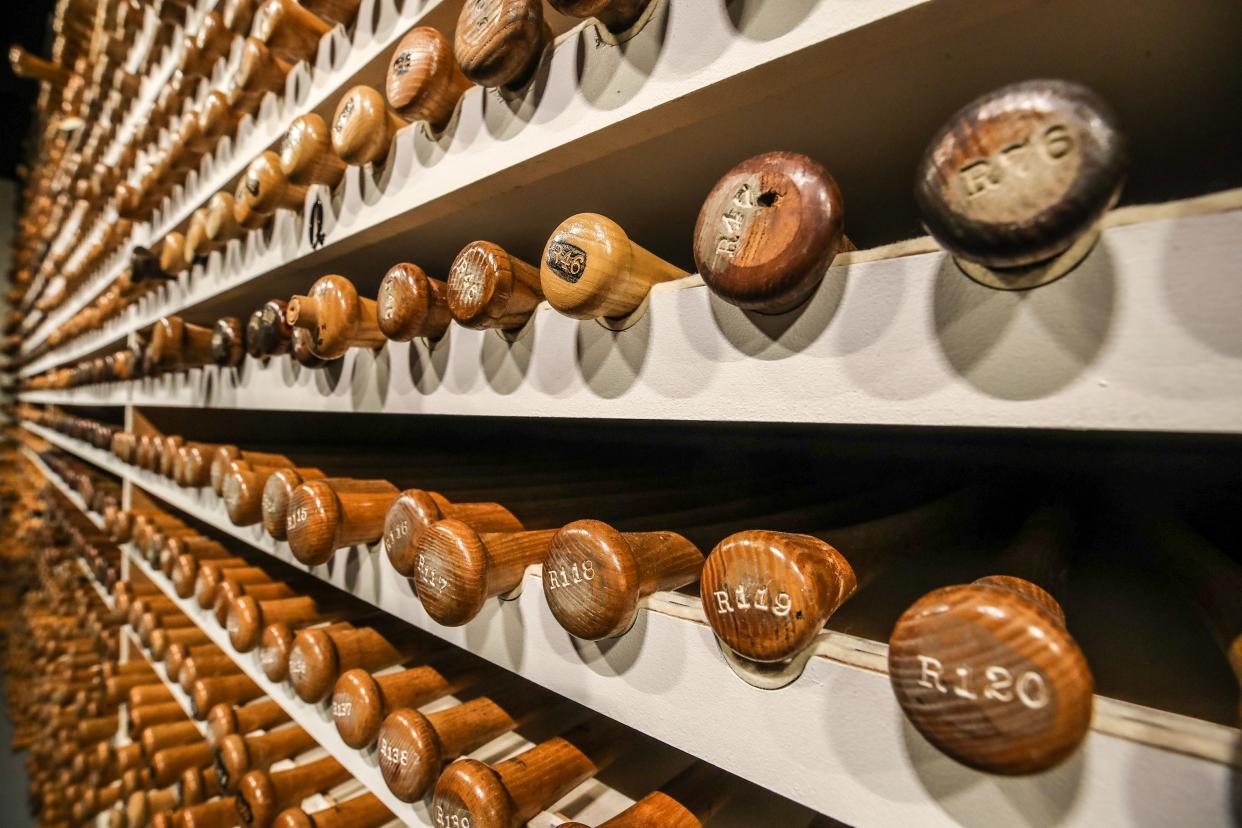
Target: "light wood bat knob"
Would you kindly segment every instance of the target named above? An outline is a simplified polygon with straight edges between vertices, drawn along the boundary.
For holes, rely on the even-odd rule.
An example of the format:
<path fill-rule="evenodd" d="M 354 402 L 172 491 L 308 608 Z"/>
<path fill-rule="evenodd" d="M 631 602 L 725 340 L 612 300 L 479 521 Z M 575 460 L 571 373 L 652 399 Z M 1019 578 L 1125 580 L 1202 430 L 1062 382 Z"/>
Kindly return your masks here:
<path fill-rule="evenodd" d="M 927 740 L 954 759 L 977 770 L 1008 775 L 1037 773 L 1056 766 L 1074 752 L 1089 730 L 1093 707 L 1093 680 L 1084 655 L 1066 629 L 1058 602 L 1036 585 L 1018 578 L 994 576 L 970 584 L 940 588 L 920 598 L 898 620 L 890 640 L 889 657 L 890 682 L 908 719 Z"/>
<path fill-rule="evenodd" d="M 553 233 L 544 249 L 540 271 L 543 292 L 551 305 L 563 314 L 580 319 L 624 317 L 634 312 L 641 304 L 654 284 L 684 277 L 688 274 L 632 242 L 618 224 L 599 214 L 583 213 L 568 218 Z"/>
<path fill-rule="evenodd" d="M 454 51 L 459 65 L 467 78 L 484 87 L 521 88 L 537 70 L 542 53 L 551 41 L 551 33 L 543 15 L 542 3 L 537 0 L 467 0 L 458 19 L 454 40 Z"/>
<path fill-rule="evenodd" d="M 427 529 L 438 521 L 451 517 L 461 521 L 479 532 L 520 532 L 524 526 L 506 507 L 496 503 L 452 503 L 438 493 L 415 489 L 410 489 L 402 492 L 392 504 L 385 518 L 383 541 L 390 562 L 399 573 L 408 577 L 416 577 L 418 556 Z"/>
<path fill-rule="evenodd" d="M 221 14 L 213 11 L 204 16 L 200 23 L 195 39 L 196 46 L 201 53 L 214 64 L 215 61 L 228 56 L 234 38 L 234 34 L 227 25 Z"/>
<path fill-rule="evenodd" d="M 577 18 L 595 18 L 605 25 L 611 32 L 624 32 L 639 19 L 650 4 L 652 0 L 549 0 L 549 4 L 555 9 L 563 14 Z"/>
<path fill-rule="evenodd" d="M 281 169 L 288 181 L 298 186 L 309 186 L 317 184 L 335 187 L 343 176 L 346 166 L 336 155 L 333 149 L 330 132 L 323 118 L 315 113 L 309 113 L 298 118 L 292 123 L 281 144 L 279 155 Z"/>
<path fill-rule="evenodd" d="M 426 26 L 414 28 L 399 42 L 388 67 L 386 83 L 386 100 L 395 112 L 408 121 L 426 121 L 433 129 L 440 130 L 449 122 L 460 98 L 473 84 L 462 72 L 454 56 L 452 44 L 439 30 Z"/>
<path fill-rule="evenodd" d="M 369 163 L 381 163 L 386 159 L 396 132 L 405 126 L 406 122 L 395 115 L 388 107 L 383 95 L 371 86 L 359 85 L 349 90 L 339 102 L 332 120 L 331 138 L 333 150 L 346 163 L 352 165 L 363 165 Z"/>
<path fill-rule="evenodd" d="M 544 296 L 537 268 L 511 255 L 498 245 L 484 241 L 475 241 L 463 248 L 452 264 L 447 284 L 449 309 L 455 321 L 467 328 L 511 330 L 523 327 Z"/>
<path fill-rule="evenodd" d="M 1035 80 L 1008 85 L 978 98 L 958 111 L 931 140 L 920 165 L 915 187 L 915 199 L 928 232 L 960 262 L 1002 270 L 1029 267 L 1068 253 L 1081 238 L 1091 242 L 1097 222 L 1118 198 L 1127 158 L 1126 142 L 1109 107 L 1086 87 L 1060 80 Z M 1079 259 L 1090 249 L 1076 252 Z"/>
<path fill-rule="evenodd" d="M 289 301 L 286 312 L 286 319 L 291 326 L 307 329 L 311 334 L 315 353 L 326 359 L 341 357 L 350 347 L 379 348 L 387 342 L 379 327 L 375 300 L 360 296 L 352 283 L 341 275 L 327 275 L 316 281 L 306 296 L 295 296 Z"/>
<path fill-rule="evenodd" d="M 418 265 L 400 263 L 390 269 L 381 283 L 377 298 L 377 311 L 379 327 L 384 336 L 391 340 L 404 342 L 420 337 L 436 340 L 443 336 L 452 319 L 447 300 L 447 285 L 442 281 L 430 278 Z"/>
<path fill-rule="evenodd" d="M 260 523 L 263 518 L 263 498 L 268 480 L 279 468 L 246 466 L 231 469 L 225 480 L 223 487 L 223 494 L 230 519 L 237 526 L 248 526 Z M 322 472 L 316 469 L 295 469 L 302 480 L 319 479 L 325 476 Z"/>
<path fill-rule="evenodd" d="M 227 317 L 217 320 L 212 331 L 212 351 L 214 360 L 217 365 L 228 367 L 236 367 L 240 365 L 245 356 L 244 328 L 241 321 L 235 317 Z"/>
<path fill-rule="evenodd" d="M 257 0 L 225 0 L 221 17 L 226 27 L 237 35 L 244 36 L 250 31 L 256 7 L 258 5 Z"/>
<path fill-rule="evenodd" d="M 543 588 L 549 607 L 559 623 L 571 634 L 583 639 L 598 640 L 622 635 L 633 625 L 640 600 L 656 591 L 675 589 L 697 581 L 704 564 L 704 554 L 681 535 L 671 532 L 624 533 L 601 521 L 581 520 L 567 525 L 557 532 L 550 545 L 542 569 Z"/>
<path fill-rule="evenodd" d="M 246 225 L 238 216 L 237 202 L 243 202 L 250 213 L 258 217 L 265 217 L 280 209 L 301 210 L 305 202 L 308 188 L 294 184 L 287 179 L 281 165 L 280 155 L 267 150 L 254 159 L 248 167 L 234 195 L 235 207 L 234 217 L 239 219 L 239 224 Z"/>
<path fill-rule="evenodd" d="M 207 205 L 204 230 L 207 238 L 210 242 L 221 248 L 230 240 L 241 238 L 246 231 L 235 219 L 235 203 L 232 195 L 225 192 L 219 192 L 212 196 Z"/>
<path fill-rule="evenodd" d="M 381 538 L 386 513 L 400 491 L 389 482 L 377 480 L 307 480 L 295 491 L 288 505 L 286 528 L 287 539 L 294 556 L 305 565 L 316 565 L 328 561 L 337 549 L 365 543 L 373 543 Z"/>
<path fill-rule="evenodd" d="M 204 141 L 211 143 L 214 147 L 224 136 L 230 135 L 236 130 L 239 114 L 223 91 L 214 90 L 208 93 L 198 111 L 197 119 Z"/>
<path fill-rule="evenodd" d="M 203 678 L 196 681 L 190 691 L 191 711 L 195 718 L 202 720 L 214 705 L 221 703 L 241 704 L 264 696 L 264 691 L 245 674 L 238 673 L 234 675 Z"/>
<path fill-rule="evenodd" d="M 356 17 L 361 4 L 361 0 L 304 0 L 303 4 L 309 10 L 318 16 L 331 23 L 346 26 L 352 24 Z"/>
<path fill-rule="evenodd" d="M 809 647 L 831 615 L 854 591 L 858 582 L 853 569 L 844 556 L 828 543 L 808 535 L 757 530 L 734 533 L 720 542 L 708 556 L 702 573 L 700 591 L 705 615 L 723 650 L 761 668 L 779 669 L 793 661 Z"/>
<path fill-rule="evenodd" d="M 336 802 L 328 807 L 309 813 L 299 808 L 289 808 L 279 814 L 274 823 L 275 828 L 378 828 L 394 821 L 395 817 L 379 799 L 375 794 L 367 792 L 353 797 L 347 800 Z"/>
<path fill-rule="evenodd" d="M 273 55 L 291 63 L 312 59 L 317 53 L 319 42 L 332 28 L 329 24 L 295 0 L 266 0 L 256 13 L 252 30 L 253 36 L 267 45 Z"/>
<path fill-rule="evenodd" d="M 494 533 L 480 533 L 461 520 L 446 518 L 426 529 L 417 554 L 414 581 L 415 588 L 427 614 L 444 626 L 459 626 L 468 622 L 482 610 L 488 599 L 511 592 L 519 585 L 526 567 L 544 560 L 555 530 L 546 530 Z"/>
<path fill-rule="evenodd" d="M 285 93 L 287 76 L 291 69 L 291 64 L 276 54 L 260 39 L 251 36 L 245 41 L 237 70 L 229 80 L 226 98 L 244 113 L 253 113 L 258 109 L 265 95 L 271 93 L 280 96 Z"/>
<path fill-rule="evenodd" d="M 694 255 L 699 274 L 710 289 L 732 305 L 764 313 L 782 313 L 802 304 L 815 290 L 836 253 L 850 246 L 843 235 L 844 203 L 835 181 L 820 164 L 801 154 L 774 151 L 747 159 L 726 173 L 709 193 L 699 214 L 694 235 Z"/>

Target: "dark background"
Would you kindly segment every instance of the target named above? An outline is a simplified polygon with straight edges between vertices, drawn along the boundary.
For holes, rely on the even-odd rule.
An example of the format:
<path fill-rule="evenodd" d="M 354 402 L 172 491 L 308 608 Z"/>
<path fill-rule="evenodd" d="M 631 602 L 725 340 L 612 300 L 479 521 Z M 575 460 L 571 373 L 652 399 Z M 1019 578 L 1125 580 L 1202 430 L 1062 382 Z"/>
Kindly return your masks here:
<path fill-rule="evenodd" d="M 4 64 L 0 69 L 0 109 L 4 114 L 5 122 L 0 128 L 0 178 L 14 179 L 16 166 L 22 159 L 33 116 L 33 109 L 38 92 L 39 83 L 15 77 L 9 65 L 8 48 L 12 45 L 19 45 L 44 58 L 50 57 L 51 38 L 49 22 L 55 0 L 16 0 L 6 4 L 0 19 L 0 45 L 4 51 Z"/>

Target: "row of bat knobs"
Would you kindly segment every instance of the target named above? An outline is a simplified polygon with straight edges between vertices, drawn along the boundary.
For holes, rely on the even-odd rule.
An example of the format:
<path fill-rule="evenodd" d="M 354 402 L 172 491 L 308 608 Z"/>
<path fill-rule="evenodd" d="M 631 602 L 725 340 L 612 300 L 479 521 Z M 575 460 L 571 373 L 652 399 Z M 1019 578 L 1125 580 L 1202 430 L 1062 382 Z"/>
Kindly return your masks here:
<path fill-rule="evenodd" d="M 336 25 L 352 25 L 361 0 L 232 0 L 219 11 L 205 14 L 195 34 L 185 36 L 177 69 L 117 165 L 102 162 L 103 142 L 115 129 L 105 129 L 92 137 L 96 152 L 83 152 L 74 166 L 79 173 L 72 192 L 99 210 L 115 189 L 115 204 L 122 220 L 146 220 L 158 204 L 245 115 L 255 115 L 267 93 L 283 94 L 292 65 L 314 58 L 320 42 Z M 387 152 L 392 131 L 414 120 L 442 128 L 465 90 L 476 83 L 490 87 L 520 87 L 533 72 L 552 38 L 543 16 L 543 0 L 473 0 L 463 6 L 453 43 L 435 28 L 419 27 L 407 34 L 394 53 L 388 79 L 388 99 L 370 87 L 355 87 L 340 103 L 330 146 L 348 163 L 380 161 Z M 639 19 L 651 0 L 549 0 L 554 7 L 570 16 L 595 17 L 611 27 L 625 28 Z M 186 96 L 211 76 L 217 62 L 228 57 L 237 37 L 247 34 L 236 70 L 224 80 L 222 87 L 209 93 L 200 111 L 181 112 Z M 124 237 L 110 231 L 97 240 L 98 249 L 79 260 L 77 281 Z M 339 178 L 339 161 L 334 158 L 310 163 L 304 173 L 322 179 Z M 166 139 L 142 159 L 134 145 L 158 139 L 163 126 L 170 128 Z M 329 136 L 322 128 L 308 139 L 317 143 L 310 151 L 320 153 Z M 135 163 L 142 163 L 140 181 L 126 181 Z M 38 202 L 46 215 L 49 199 Z M 122 225 L 124 235 L 133 227 Z"/>
<path fill-rule="evenodd" d="M 775 689 L 800 675 L 826 622 L 864 581 L 902 549 L 940 537 L 966 537 L 986 507 L 977 489 L 904 501 L 899 507 L 880 494 L 868 519 L 831 502 L 812 507 L 802 521 L 825 538 L 789 531 L 735 530 L 707 553 L 674 531 L 624 532 L 600 520 L 537 519 L 548 528 L 529 529 L 508 507 L 496 502 L 454 502 L 436 492 L 399 488 L 385 480 L 330 477 L 321 469 L 300 467 L 287 457 L 159 435 L 137 435 L 54 412 L 23 410 L 18 414 L 107 445 L 117 457 L 189 488 L 211 488 L 236 526 L 261 525 L 307 567 L 325 564 L 342 548 L 380 543 L 393 570 L 409 579 L 424 611 L 439 624 L 456 627 L 474 620 L 496 598 L 514 597 L 529 567 L 538 566 L 544 597 L 556 621 L 574 637 L 595 641 L 622 636 L 631 629 L 645 600 L 657 592 L 698 586 L 704 613 L 728 664 L 747 682 Z M 916 602 L 898 620 L 889 643 L 890 674 L 898 700 L 915 727 L 950 756 L 974 767 L 1001 773 L 1033 773 L 1055 765 L 1071 753 L 1088 731 L 1093 703 L 1093 685 L 1086 659 L 1068 631 L 1058 602 L 1034 582 L 998 574 L 967 584 L 938 589 Z M 183 529 L 165 516 L 148 516 L 140 528 L 129 514 L 108 509 L 108 526 L 118 540 L 132 539 L 153 555 L 162 543 L 172 564 Z M 261 601 L 240 603 L 229 625 L 237 649 L 257 646 L 265 617 Z M 1036 512 L 1021 532 L 1039 534 L 1060 518 Z M 533 497 L 526 486 L 493 489 L 519 502 Z M 626 502 L 625 491 L 608 494 L 611 506 Z M 712 512 L 708 524 L 727 522 Z M 159 530 L 173 525 L 168 539 Z"/>
<path fill-rule="evenodd" d="M 930 145 L 916 192 L 928 228 L 971 276 L 993 287 L 1031 287 L 1058 278 L 1086 255 L 1098 231 L 1098 221 L 1117 196 L 1124 164 L 1123 142 L 1102 102 L 1081 86 L 1055 81 L 1034 81 L 1008 86 L 969 104 Z M 443 280 L 431 277 L 416 264 L 398 263 L 385 275 L 375 299 L 360 295 L 348 278 L 332 273 L 280 309 L 283 325 L 307 329 L 308 349 L 321 359 L 336 359 L 352 347 L 377 348 L 388 340 L 439 339 L 452 321 L 469 328 L 519 332 L 542 301 L 576 319 L 599 319 L 613 327 L 631 324 L 654 285 L 690 275 L 634 242 L 617 222 L 597 213 L 580 213 L 565 220 L 551 233 L 537 267 L 490 241 L 473 241 L 458 253 Z M 815 292 L 838 253 L 852 248 L 844 233 L 844 207 L 838 187 L 826 169 L 808 156 L 774 151 L 750 158 L 723 175 L 706 198 L 695 225 L 693 251 L 699 277 L 722 300 L 752 312 L 783 313 L 801 306 Z M 291 188 L 286 178 L 291 154 L 266 153 L 251 165 L 235 196 L 219 193 L 193 217 L 187 234 L 170 233 L 155 251 L 136 250 L 130 267 L 117 284 L 46 343 L 49 347 L 75 332 L 97 326 L 143 294 L 242 233 L 252 216 L 304 204 L 305 188 Z M 195 329 L 182 365 L 237 364 L 245 350 L 256 356 L 264 350 L 241 341 L 238 320 L 221 319 L 217 349 L 210 351 L 210 331 Z M 290 136 L 327 129 L 308 115 Z M 1056 123 L 1041 132 L 1030 125 L 1039 118 Z M 1026 130 L 1024 140 L 1014 143 L 1015 130 Z M 62 374 L 52 382 L 73 384 Z"/>
<path fill-rule="evenodd" d="M 113 807 L 108 824 L 132 828 L 145 825 L 227 826 L 231 824 L 367 828 L 387 824 L 394 817 L 372 793 L 339 798 L 331 808 L 307 813 L 296 806 L 310 794 L 336 792 L 351 776 L 336 759 L 304 756 L 318 743 L 239 670 L 232 658 L 152 582 L 122 581 L 115 585 L 116 610 L 108 610 L 91 589 L 72 589 L 74 577 L 53 566 L 44 566 L 44 592 L 27 594 L 23 615 L 28 635 L 17 639 L 20 655 L 8 654 L 13 672 L 27 682 L 20 699 L 9 702 L 21 712 L 19 737 L 48 768 L 64 768 L 53 786 L 36 783 L 52 808 L 70 808 L 77 822 Z M 435 824 L 516 827 L 619 759 L 638 760 L 625 729 L 598 716 L 558 729 L 560 734 L 495 765 L 460 757 L 540 718 L 577 721 L 556 698 L 450 647 L 411 637 L 400 625 L 363 614 L 337 615 L 335 620 L 298 628 L 297 616 L 266 628 L 261 664 L 272 681 L 290 681 L 301 700 L 313 705 L 329 697 L 340 738 L 349 746 L 372 751 L 389 788 L 402 801 L 415 802 L 429 795 Z M 703 825 L 736 790 L 725 773 L 697 763 L 602 826 Z M 192 711 L 200 723 L 190 720 L 146 661 L 118 664 L 99 643 L 102 632 L 117 634 L 124 623 L 135 631 L 149 659 L 191 692 Z M 199 606 L 210 590 L 261 592 L 267 584 L 255 579 L 255 569 L 203 554 L 195 584 Z M 83 544 L 65 543 L 48 524 L 85 522 L 81 514 L 54 492 L 42 508 L 54 520 L 27 532 L 47 563 L 74 559 Z M 110 743 L 123 716 L 128 721 L 132 744 L 119 747 Z M 468 700 L 424 714 L 418 708 L 463 693 Z M 405 669 L 374 675 L 374 671 L 399 665 Z M 97 553 L 104 539 L 87 540 Z M 334 690 L 324 677 L 337 672 Z M 182 592 L 175 572 L 172 586 Z"/>

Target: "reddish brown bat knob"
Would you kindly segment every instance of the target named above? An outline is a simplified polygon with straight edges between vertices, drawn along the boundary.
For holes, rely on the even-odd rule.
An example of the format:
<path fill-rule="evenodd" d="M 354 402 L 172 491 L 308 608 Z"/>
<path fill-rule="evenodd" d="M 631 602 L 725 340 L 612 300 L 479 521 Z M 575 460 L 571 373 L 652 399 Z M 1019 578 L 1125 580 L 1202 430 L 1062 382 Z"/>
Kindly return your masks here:
<path fill-rule="evenodd" d="M 595 18 L 605 25 L 610 31 L 621 32 L 629 28 L 639 19 L 652 0 L 548 0 L 551 6 L 563 14 L 577 18 Z"/>
<path fill-rule="evenodd" d="M 697 581 L 704 564 L 703 553 L 682 536 L 672 532 L 623 533 L 600 521 L 582 520 L 565 525 L 554 537 L 543 564 L 542 576 L 544 593 L 553 615 L 568 632 L 580 638 L 596 640 L 622 635 L 633 625 L 641 599 L 656 591 L 674 589 Z"/>
<path fill-rule="evenodd" d="M 346 166 L 334 153 L 329 130 L 323 118 L 314 112 L 298 117 L 292 124 L 281 143 L 279 155 L 281 169 L 288 181 L 297 186 L 308 186 L 319 184 L 335 187 L 343 176 Z"/>
<path fill-rule="evenodd" d="M 320 39 L 332 29 L 329 24 L 295 0 L 266 0 L 256 13 L 252 31 L 254 37 L 267 45 L 273 55 L 291 63 L 313 58 L 317 52 Z"/>
<path fill-rule="evenodd" d="M 218 320 L 212 330 L 212 338 L 211 343 L 213 359 L 217 365 L 228 367 L 235 367 L 241 364 L 245 354 L 244 328 L 241 321 L 235 317 L 226 317 Z"/>
<path fill-rule="evenodd" d="M 376 480 L 335 480 L 307 480 L 294 493 L 288 505 L 286 525 L 287 540 L 295 557 L 304 564 L 317 565 L 329 560 L 336 549 L 377 541 L 381 537 L 386 513 L 400 491 L 389 482 Z"/>
<path fill-rule="evenodd" d="M 1109 107 L 1086 87 L 1059 80 L 1034 80 L 1007 86 L 980 97 L 957 112 L 933 138 L 919 166 L 914 197 L 929 233 L 960 261 L 997 269 L 1030 267 L 1065 254 L 1076 262 L 1089 250 L 1097 222 L 1118 196 L 1126 163 L 1126 142 Z M 1087 249 L 1070 251 L 1083 239 Z M 1013 287 L 1032 286 L 1018 282 Z"/>
<path fill-rule="evenodd" d="M 390 562 L 399 573 L 408 577 L 416 577 L 419 550 L 426 530 L 436 522 L 451 517 L 463 522 L 480 532 L 517 532 L 524 528 L 510 511 L 498 503 L 452 503 L 437 493 L 416 489 L 403 491 L 392 504 L 385 518 L 383 541 Z"/>
<path fill-rule="evenodd" d="M 417 802 L 428 792 L 439 777 L 445 763 L 465 754 L 518 727 L 522 719 L 538 708 L 537 703 L 523 702 L 514 690 L 509 689 L 425 715 L 411 708 L 398 709 L 385 719 L 380 729 L 378 748 L 380 770 L 390 790 L 404 802 Z M 524 693 L 530 697 L 530 688 L 524 688 Z"/>
<path fill-rule="evenodd" d="M 417 265 L 402 263 L 392 267 L 384 277 L 377 296 L 377 312 L 379 328 L 386 338 L 396 341 L 410 341 L 418 336 L 434 340 L 442 337 L 452 319 L 447 300 L 447 287 L 444 282 L 431 278 Z"/>
<path fill-rule="evenodd" d="M 462 72 L 454 56 L 452 46 L 446 37 L 438 30 L 430 27 L 416 27 L 404 36 L 398 45 L 389 64 L 386 83 L 386 99 L 393 110 L 408 121 L 425 121 L 434 129 L 441 129 L 448 123 L 461 97 L 473 84 Z"/>
<path fill-rule="evenodd" d="M 393 666 L 417 648 L 413 641 L 395 645 L 387 640 L 381 633 L 370 627 L 343 627 L 334 628 L 314 627 L 301 630 L 296 634 L 288 663 L 288 679 L 298 696 L 308 703 L 317 703 L 327 698 L 341 673 L 350 669 L 378 670 Z"/>
<path fill-rule="evenodd" d="M 891 684 L 907 717 L 925 738 L 955 760 L 982 771 L 1010 775 L 1037 773 L 1055 766 L 1072 754 L 1088 732 L 1093 708 L 1093 679 L 1081 650 L 1066 630 L 1059 606 L 1045 591 L 1026 581 L 1008 577 L 989 577 L 970 584 L 940 588 L 917 600 L 898 620 L 890 640 L 889 665 Z"/>
<path fill-rule="evenodd" d="M 289 715 L 278 703 L 270 698 L 243 706 L 221 705 L 210 710 L 207 718 L 208 740 L 218 746 L 225 736 L 231 733 L 245 734 L 257 729 L 270 729 L 289 720 Z"/>
<path fill-rule="evenodd" d="M 672 779 L 658 790 L 646 796 L 616 816 L 600 824 L 597 828 L 646 828 L 651 825 L 666 828 L 699 828 L 708 823 L 730 797 L 735 789 L 724 772 L 699 761 Z M 577 828 L 581 823 L 564 823 L 558 828 Z M 812 823 L 811 828 L 816 828 L 821 823 Z M 828 822 L 822 828 L 828 828 Z"/>
<path fill-rule="evenodd" d="M 381 163 L 386 159 L 396 133 L 407 124 L 389 110 L 383 95 L 374 88 L 367 86 L 355 86 L 346 93 L 339 103 L 333 117 L 331 136 L 333 150 L 346 164 L 361 165 L 369 163 Z"/>
<path fill-rule="evenodd" d="M 513 330 L 524 325 L 544 296 L 538 269 L 508 253 L 497 244 L 477 240 L 463 248 L 451 266 L 448 281 L 448 305 L 455 321 L 467 328 Z"/>
<path fill-rule="evenodd" d="M 416 561 L 415 587 L 424 608 L 433 619 L 446 626 L 458 626 L 466 623 L 480 612 L 489 598 L 509 593 L 519 586 L 526 567 L 543 560 L 555 530 L 491 533 L 480 533 L 462 521 L 449 518 L 430 526 L 424 533 Z"/>
<path fill-rule="evenodd" d="M 373 675 L 362 669 L 352 669 L 342 673 L 333 690 L 332 713 L 338 732 L 345 743 L 360 750 L 375 743 L 383 719 L 393 710 L 404 707 L 416 708 L 475 684 L 487 671 L 480 662 L 457 655 L 448 655 L 433 663 L 382 675 Z"/>
<path fill-rule="evenodd" d="M 288 505 L 294 493 L 305 481 L 298 470 L 293 468 L 275 470 L 268 478 L 264 486 L 262 497 L 262 522 L 265 529 L 272 537 L 282 541 L 287 537 L 285 529 L 287 521 Z"/>
<path fill-rule="evenodd" d="M 544 50 L 551 40 L 551 33 L 543 17 L 542 3 L 537 0 L 470 0 L 463 7 L 458 20 L 453 50 L 464 74 L 472 81 L 486 87 L 520 88 L 533 76 Z"/>
<path fill-rule="evenodd" d="M 758 530 L 739 532 L 724 539 L 711 552 L 702 571 L 700 592 L 705 614 L 726 656 L 738 657 L 760 669 L 779 673 L 809 647 L 830 616 L 855 590 L 857 581 L 853 568 L 840 552 L 822 540 L 806 535 Z"/>
<path fill-rule="evenodd" d="M 315 793 L 326 791 L 350 779 L 348 771 L 333 757 L 325 757 L 279 772 L 251 771 L 242 777 L 238 786 L 239 797 L 237 811 L 245 825 L 263 828 L 270 826 L 279 812 Z"/>
<path fill-rule="evenodd" d="M 289 300 L 285 318 L 290 325 L 308 330 L 312 335 L 315 353 L 326 359 L 341 357 L 350 347 L 379 348 L 387 342 L 379 327 L 375 301 L 359 295 L 352 282 L 340 275 L 327 275 L 316 281 L 306 296 L 295 296 Z"/>
<path fill-rule="evenodd" d="M 474 759 L 458 759 L 446 768 L 436 784 L 431 805 L 433 820 L 442 825 L 469 825 L 473 828 L 517 828 L 580 784 L 610 765 L 619 749 L 619 727 L 609 722 L 596 719 L 493 766 Z"/>
<path fill-rule="evenodd" d="M 221 17 L 226 27 L 233 32 L 243 36 L 249 32 L 258 0 L 225 0 Z"/>
<path fill-rule="evenodd" d="M 259 645 L 264 628 L 271 624 L 281 622 L 293 625 L 315 622 L 320 619 L 321 610 L 313 599 L 305 596 L 260 601 L 247 594 L 232 603 L 228 611 L 226 625 L 232 646 L 239 652 L 250 652 Z"/>
<path fill-rule="evenodd" d="M 711 290 L 732 305 L 764 313 L 779 313 L 792 309 L 807 299 L 819 284 L 835 254 L 850 247 L 843 233 L 844 203 L 835 181 L 821 165 L 804 155 L 776 151 L 749 158 L 726 173 L 707 196 L 696 223 L 693 252 L 700 276 Z"/>
<path fill-rule="evenodd" d="M 244 526 L 254 525 L 261 522 L 263 515 L 263 498 L 266 485 L 272 474 L 280 470 L 272 467 L 251 467 L 234 467 L 226 476 L 222 492 L 229 518 L 235 525 Z M 296 471 L 303 480 L 320 479 L 326 475 L 316 469 L 297 469 Z"/>
<path fill-rule="evenodd" d="M 216 749 L 215 765 L 217 781 L 223 789 L 230 790 L 244 775 L 252 770 L 268 770 L 275 762 L 295 756 L 317 746 L 316 740 L 299 725 L 290 724 L 282 727 L 259 734 L 228 733 L 221 738 Z"/>
<path fill-rule="evenodd" d="M 274 824 L 275 828 L 379 828 L 395 821 L 395 817 L 373 793 L 364 793 L 343 801 L 338 801 L 328 807 L 310 813 L 300 808 L 289 808 L 278 815 Z"/>
<path fill-rule="evenodd" d="M 639 307 L 654 284 L 684 277 L 688 274 L 634 243 L 615 222 L 599 214 L 583 213 L 568 218 L 553 233 L 544 249 L 540 272 L 542 290 L 551 305 L 563 314 L 580 319 L 627 316 Z"/>

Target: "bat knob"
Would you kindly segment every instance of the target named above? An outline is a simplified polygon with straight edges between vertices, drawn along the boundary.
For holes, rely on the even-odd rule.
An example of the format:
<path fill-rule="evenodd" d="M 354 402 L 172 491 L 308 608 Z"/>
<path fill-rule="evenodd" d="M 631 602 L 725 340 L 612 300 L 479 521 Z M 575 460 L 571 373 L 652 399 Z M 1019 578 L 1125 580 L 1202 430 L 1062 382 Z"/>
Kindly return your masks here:
<path fill-rule="evenodd" d="M 1088 88 L 1060 80 L 1035 80 L 1009 85 L 979 97 L 958 111 L 933 138 L 921 161 L 915 184 L 915 199 L 928 232 L 957 259 L 965 272 L 979 282 L 1006 289 L 1033 287 L 1064 275 L 1090 250 L 1098 222 L 1119 196 L 1127 159 L 1126 142 L 1109 107 Z M 998 272 L 989 279 L 986 270 Z"/>
<path fill-rule="evenodd" d="M 919 599 L 898 619 L 890 640 L 889 669 L 893 690 L 908 719 L 927 740 L 958 762 L 983 771 L 1007 775 L 1036 773 L 1053 767 L 1071 755 L 1088 732 L 1093 708 L 1093 680 L 1084 656 L 1064 625 L 1058 604 L 1041 588 L 1017 578 L 991 577 L 970 584 L 938 588 Z"/>

